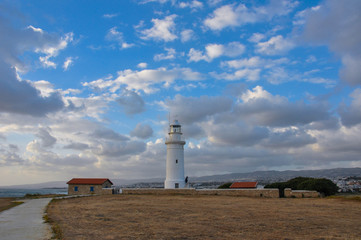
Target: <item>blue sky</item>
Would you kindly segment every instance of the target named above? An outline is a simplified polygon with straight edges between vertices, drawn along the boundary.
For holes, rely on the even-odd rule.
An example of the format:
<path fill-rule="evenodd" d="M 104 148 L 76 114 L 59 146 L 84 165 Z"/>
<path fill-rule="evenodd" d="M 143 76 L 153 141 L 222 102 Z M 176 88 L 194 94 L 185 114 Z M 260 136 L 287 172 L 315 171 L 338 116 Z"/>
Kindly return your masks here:
<path fill-rule="evenodd" d="M 166 137 L 169 117 L 181 121 L 186 142 L 185 149 L 186 176 L 198 176 L 260 170 L 314 169 L 344 167 L 361 167 L 361 32 L 361 2 L 357 0 L 337 1 L 225 1 L 219 0 L 197 1 L 158 0 L 88 1 L 40 1 L 2 0 L 0 7 L 0 185 L 20 184 L 69 179 L 73 177 L 101 177 L 134 179 L 165 177 Z"/>

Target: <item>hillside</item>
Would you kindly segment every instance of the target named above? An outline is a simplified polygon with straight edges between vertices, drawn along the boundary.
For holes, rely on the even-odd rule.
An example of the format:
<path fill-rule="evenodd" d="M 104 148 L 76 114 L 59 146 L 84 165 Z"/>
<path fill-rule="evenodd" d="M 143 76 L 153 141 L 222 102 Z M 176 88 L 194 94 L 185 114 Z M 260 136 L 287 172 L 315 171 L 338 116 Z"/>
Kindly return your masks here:
<path fill-rule="evenodd" d="M 333 169 L 311 170 L 291 171 L 293 170 L 281 171 L 258 171 L 246 173 L 235 173 L 219 175 L 215 175 L 198 177 L 190 177 L 190 182 L 216 182 L 239 181 L 257 181 L 265 183 L 268 183 L 280 181 L 286 181 L 292 178 L 300 176 L 307 177 L 322 178 L 326 178 L 333 179 L 341 177 L 356 176 L 361 177 L 361 168 L 337 168 Z M 47 182 L 35 184 L 14 185 L 10 186 L 0 186 L 0 188 L 23 188 L 27 189 L 50 188 L 62 188 L 67 187 L 66 182 L 68 181 L 55 181 L 51 182 Z M 164 178 L 154 178 L 150 179 L 111 179 L 115 186 L 123 186 L 138 183 L 162 183 L 164 180 Z"/>

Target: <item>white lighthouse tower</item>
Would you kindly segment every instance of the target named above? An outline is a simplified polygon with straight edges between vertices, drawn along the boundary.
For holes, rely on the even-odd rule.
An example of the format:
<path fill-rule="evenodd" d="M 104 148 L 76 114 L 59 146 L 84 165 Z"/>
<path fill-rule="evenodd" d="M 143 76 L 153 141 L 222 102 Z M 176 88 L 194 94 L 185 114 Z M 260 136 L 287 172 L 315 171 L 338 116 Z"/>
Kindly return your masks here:
<path fill-rule="evenodd" d="M 167 189 L 182 188 L 186 188 L 186 181 L 184 175 L 184 148 L 185 142 L 182 138 L 181 126 L 177 120 L 173 120 L 175 121 L 170 125 L 168 136 L 169 135 L 165 142 L 167 146 L 166 174 L 165 187 Z"/>

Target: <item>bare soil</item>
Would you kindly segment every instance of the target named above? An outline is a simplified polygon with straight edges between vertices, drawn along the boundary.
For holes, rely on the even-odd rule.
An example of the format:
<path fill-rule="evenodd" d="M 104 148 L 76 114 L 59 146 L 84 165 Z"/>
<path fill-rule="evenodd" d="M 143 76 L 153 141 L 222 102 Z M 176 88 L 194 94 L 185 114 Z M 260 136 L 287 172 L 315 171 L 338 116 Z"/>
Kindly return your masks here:
<path fill-rule="evenodd" d="M 12 198 L 8 197 L 10 198 L 0 198 L 0 212 L 1 212 L 10 208 L 18 205 L 22 203 L 23 202 L 12 202 L 17 199 L 16 198 Z"/>
<path fill-rule="evenodd" d="M 356 201 L 341 199 L 279 199 L 251 198 L 224 196 L 190 196 L 122 195 L 110 195 L 68 199 L 53 201 L 48 207 L 48 216 L 61 228 L 64 239 L 177 239 L 312 239 L 316 240 L 327 239 L 361 239 L 361 201 Z"/>

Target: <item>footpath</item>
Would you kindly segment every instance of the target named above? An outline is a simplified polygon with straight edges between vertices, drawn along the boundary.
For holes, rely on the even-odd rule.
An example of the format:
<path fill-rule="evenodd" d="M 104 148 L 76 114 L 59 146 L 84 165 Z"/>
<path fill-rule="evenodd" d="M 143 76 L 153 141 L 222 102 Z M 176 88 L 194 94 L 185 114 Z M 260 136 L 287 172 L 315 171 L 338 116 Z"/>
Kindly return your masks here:
<path fill-rule="evenodd" d="M 47 240 L 51 238 L 51 230 L 50 225 L 44 222 L 43 217 L 46 206 L 50 202 L 51 198 L 43 198 L 39 199 L 21 200 L 25 202 L 20 205 L 7 210 L 0 213 L 0 240 Z"/>

